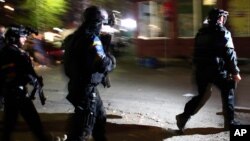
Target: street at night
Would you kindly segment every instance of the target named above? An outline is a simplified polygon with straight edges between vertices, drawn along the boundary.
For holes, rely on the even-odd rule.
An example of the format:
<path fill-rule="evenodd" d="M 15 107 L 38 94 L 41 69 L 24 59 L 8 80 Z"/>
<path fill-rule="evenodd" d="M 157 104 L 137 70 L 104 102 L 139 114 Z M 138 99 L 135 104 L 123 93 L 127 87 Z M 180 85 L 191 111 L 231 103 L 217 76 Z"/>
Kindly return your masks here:
<path fill-rule="evenodd" d="M 107 141 L 124 141 L 233 141 L 238 140 L 243 141 L 245 136 L 249 141 L 250 126 L 250 49 L 250 0 L 235 1 L 214 0 L 95 0 L 0 0 L 0 141 Z"/>
<path fill-rule="evenodd" d="M 175 119 L 175 115 L 179 114 L 183 109 L 185 104 L 195 92 L 194 85 L 191 78 L 192 73 L 189 61 L 179 60 L 171 60 L 166 62 L 165 67 L 154 69 L 142 67 L 137 62 L 133 56 L 129 57 L 121 57 L 117 59 L 118 64 L 116 70 L 110 74 L 111 84 L 111 88 L 105 89 L 100 85 L 99 89 L 101 94 L 108 117 L 107 132 L 108 139 L 111 141 L 136 141 L 141 140 L 148 141 L 175 140 L 179 141 L 188 140 L 192 141 L 211 140 L 216 141 L 229 140 L 229 132 L 223 131 L 223 120 L 220 95 L 218 90 L 214 87 L 213 94 L 206 104 L 187 124 L 187 128 L 182 135 L 177 134 L 177 128 Z M 36 70 L 43 76 L 45 85 L 44 90 L 47 97 L 46 105 L 42 107 L 38 97 L 34 102 L 41 116 L 43 123 L 47 130 L 56 139 L 57 136 L 63 138 L 65 126 L 67 125 L 67 118 L 73 112 L 73 108 L 69 102 L 65 99 L 67 92 L 67 79 L 64 75 L 61 65 L 44 68 L 36 67 Z M 236 106 L 241 108 L 236 109 L 236 119 L 243 124 L 250 124 L 250 115 L 248 110 L 250 97 L 247 93 L 250 79 L 249 72 L 250 69 L 247 63 L 242 66 L 242 81 L 238 84 Z M 23 121 L 15 134 L 18 141 L 22 141 L 24 135 L 28 138 L 29 129 Z"/>

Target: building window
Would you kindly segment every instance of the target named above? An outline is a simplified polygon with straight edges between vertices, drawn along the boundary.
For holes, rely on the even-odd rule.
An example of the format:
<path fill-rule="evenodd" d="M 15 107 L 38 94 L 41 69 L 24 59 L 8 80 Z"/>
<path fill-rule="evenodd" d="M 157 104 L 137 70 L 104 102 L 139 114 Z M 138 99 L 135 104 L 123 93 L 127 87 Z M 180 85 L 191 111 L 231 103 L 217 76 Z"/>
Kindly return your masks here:
<path fill-rule="evenodd" d="M 144 2 L 139 2 L 138 5 L 139 9 L 138 10 L 139 14 L 138 25 L 139 37 L 137 38 L 148 38 L 161 37 L 165 37 L 166 33 L 165 34 L 166 30 L 164 24 L 163 15 L 161 11 L 161 6 L 158 2 L 152 1 L 142 1 Z"/>
<path fill-rule="evenodd" d="M 193 3 L 192 1 L 194 0 L 179 0 L 177 4 L 178 21 L 179 33 L 179 37 L 192 37 L 194 36 L 193 21 Z"/>
<path fill-rule="evenodd" d="M 249 37 L 250 35 L 250 1 L 248 0 L 230 0 L 228 3 L 228 7 L 229 15 L 228 22 L 230 26 L 231 30 L 233 34 L 233 36 L 240 37 Z"/>

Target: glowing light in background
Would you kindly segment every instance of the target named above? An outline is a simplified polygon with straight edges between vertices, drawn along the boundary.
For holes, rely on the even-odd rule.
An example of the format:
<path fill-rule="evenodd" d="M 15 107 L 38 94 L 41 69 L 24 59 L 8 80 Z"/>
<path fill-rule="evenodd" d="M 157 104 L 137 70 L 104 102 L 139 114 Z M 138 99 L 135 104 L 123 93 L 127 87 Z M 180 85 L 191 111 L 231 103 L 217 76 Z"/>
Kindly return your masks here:
<path fill-rule="evenodd" d="M 118 30 L 114 28 L 109 26 L 110 25 L 103 25 L 101 29 L 101 32 L 107 33 L 111 33 L 120 32 Z"/>
<path fill-rule="evenodd" d="M 203 5 L 215 5 L 217 1 L 218 0 L 203 0 Z"/>
<path fill-rule="evenodd" d="M 61 37 L 61 35 L 51 32 L 44 32 L 44 38 L 45 40 L 53 42 L 55 37 Z"/>
<path fill-rule="evenodd" d="M 122 19 L 121 22 L 121 26 L 128 29 L 132 29 L 132 30 L 136 28 L 137 26 L 137 24 L 135 20 L 133 19 L 128 18 L 126 19 Z"/>

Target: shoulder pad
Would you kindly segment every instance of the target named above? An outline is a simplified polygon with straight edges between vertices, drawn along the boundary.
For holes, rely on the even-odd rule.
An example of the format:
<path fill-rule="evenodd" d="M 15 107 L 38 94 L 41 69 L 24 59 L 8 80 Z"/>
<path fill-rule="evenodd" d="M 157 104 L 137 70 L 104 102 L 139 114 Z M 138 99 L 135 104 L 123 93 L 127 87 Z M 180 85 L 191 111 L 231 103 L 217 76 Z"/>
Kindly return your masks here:
<path fill-rule="evenodd" d="M 227 42 L 226 45 L 227 48 L 234 48 L 233 40 L 232 39 L 230 31 L 226 30 L 225 33 L 225 35 L 224 35 Z"/>

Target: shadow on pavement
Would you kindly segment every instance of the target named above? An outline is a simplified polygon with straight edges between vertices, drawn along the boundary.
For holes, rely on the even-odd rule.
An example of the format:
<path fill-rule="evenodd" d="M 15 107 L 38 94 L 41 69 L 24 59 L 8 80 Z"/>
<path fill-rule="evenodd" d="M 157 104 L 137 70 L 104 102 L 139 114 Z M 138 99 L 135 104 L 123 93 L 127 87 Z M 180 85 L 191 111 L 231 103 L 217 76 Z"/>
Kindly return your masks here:
<path fill-rule="evenodd" d="M 149 126 L 144 125 L 126 124 L 122 124 L 108 123 L 107 126 L 107 136 L 109 141 L 162 141 L 162 140 L 173 136 L 176 135 L 175 133 L 164 129 L 159 127 Z"/>
<path fill-rule="evenodd" d="M 107 136 L 109 141 L 162 141 L 165 139 L 170 138 L 174 136 L 186 135 L 201 134 L 205 135 L 208 134 L 213 134 L 218 133 L 223 131 L 223 129 L 221 128 L 194 128 L 186 129 L 183 134 L 178 134 L 178 131 L 173 129 L 165 129 L 160 127 L 144 125 L 128 124 L 119 124 L 115 123 L 107 122 Z M 68 119 L 71 114 L 65 113 L 49 114 L 45 113 L 41 113 L 40 116 L 43 123 L 44 127 L 50 134 L 53 138 L 62 137 L 64 136 L 67 123 Z M 29 128 L 26 124 L 22 119 L 19 119 L 18 125 L 16 126 L 16 130 L 13 135 L 14 135 L 15 140 L 21 140 L 25 138 L 25 141 L 29 141 L 34 140 L 31 138 L 33 138 Z M 118 115 L 107 115 L 108 120 L 109 119 L 122 119 L 122 117 Z M 2 114 L 0 114 L 0 120 L 1 126 L 2 124 Z M 0 130 L 2 130 L 2 126 L 1 127 L 0 125 Z"/>
<path fill-rule="evenodd" d="M 159 127 L 143 125 L 129 124 L 119 124 L 115 123 L 107 122 L 106 131 L 107 129 L 107 135 L 108 141 L 157 141 L 161 141 L 164 139 L 177 135 L 174 131 L 167 130 L 163 128 Z M 63 136 L 67 122 L 67 118 L 72 114 L 49 114 L 51 115 L 45 114 L 40 114 L 41 117 L 44 123 L 45 128 L 55 136 Z M 121 119 L 122 121 L 122 117 L 118 115 L 107 115 L 108 120 L 109 119 Z M 48 122 L 48 118 L 50 119 Z"/>
<path fill-rule="evenodd" d="M 226 131 L 222 128 L 207 127 L 203 127 L 205 128 L 189 128 L 185 129 L 183 134 L 181 135 L 191 135 L 198 134 L 202 135 L 215 134 Z"/>

